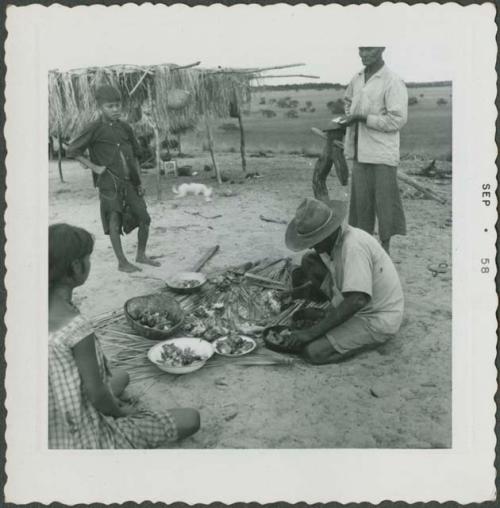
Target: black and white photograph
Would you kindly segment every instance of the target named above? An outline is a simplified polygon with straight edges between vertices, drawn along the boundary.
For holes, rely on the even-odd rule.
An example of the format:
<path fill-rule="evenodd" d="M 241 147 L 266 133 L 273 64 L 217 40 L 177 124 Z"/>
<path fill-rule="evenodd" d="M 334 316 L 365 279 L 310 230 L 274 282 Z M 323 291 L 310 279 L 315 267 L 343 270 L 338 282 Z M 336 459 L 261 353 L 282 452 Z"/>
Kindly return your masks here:
<path fill-rule="evenodd" d="M 278 63 L 286 72 L 250 66 L 211 68 L 173 64 L 94 67 L 49 73 L 49 133 L 53 155 L 49 164 L 49 447 L 54 448 L 141 448 L 162 446 L 192 435 L 177 446 L 208 448 L 451 447 L 451 281 L 452 83 L 438 65 L 435 82 L 406 82 L 390 67 L 408 60 L 397 48 L 359 46 L 342 56 L 346 66 L 357 69 L 350 81 L 326 83 L 301 74 L 308 64 Z M 412 62 L 409 68 L 417 80 L 421 67 Z M 274 85 L 273 76 L 285 76 L 283 84 Z"/>
<path fill-rule="evenodd" d="M 140 490 L 151 469 L 156 480 L 167 467 L 182 479 L 190 471 L 195 479 L 209 467 L 214 479 L 199 491 L 220 492 L 210 500 L 237 501 L 226 492 L 253 492 L 239 476 L 259 468 L 270 497 L 251 495 L 246 500 L 279 501 L 439 500 L 440 460 L 449 465 L 457 498 L 447 492 L 442 499 L 478 501 L 494 496 L 495 286 L 495 29 L 493 4 L 465 7 L 450 5 L 323 6 L 249 5 L 192 7 L 173 5 L 8 8 L 11 26 L 7 43 L 7 155 L 8 189 L 7 236 L 11 249 L 17 246 L 8 224 L 16 224 L 17 235 L 29 223 L 33 252 L 14 255 L 7 247 L 7 273 L 36 274 L 12 304 L 17 307 L 26 293 L 33 302 L 12 327 L 36 364 L 37 389 L 31 393 L 37 431 L 20 448 L 34 447 L 45 460 L 58 460 L 73 481 L 94 462 L 112 477 L 141 478 L 112 499 L 101 484 L 96 494 L 51 494 L 40 473 L 40 497 L 26 498 L 14 473 L 8 473 L 13 501 L 118 502 L 137 499 L 203 501 L 203 497 L 182 498 L 184 479 L 165 498 Z M 343 473 L 355 487 L 356 467 L 381 482 L 369 495 L 329 491 L 327 477 Z M 452 472 L 454 457 L 475 448 L 485 479 L 469 482 L 475 471 Z M 19 149 L 21 124 L 31 113 L 34 151 L 28 155 Z M 22 116 L 9 107 L 9 91 L 24 96 Z M 418 465 L 426 482 L 396 480 Z M 7 357 L 16 370 L 19 363 L 7 336 Z M 39 48 L 15 62 L 24 47 Z M 89 474 L 85 486 L 101 481 Z M 194 467 L 189 457 L 202 457 Z"/>

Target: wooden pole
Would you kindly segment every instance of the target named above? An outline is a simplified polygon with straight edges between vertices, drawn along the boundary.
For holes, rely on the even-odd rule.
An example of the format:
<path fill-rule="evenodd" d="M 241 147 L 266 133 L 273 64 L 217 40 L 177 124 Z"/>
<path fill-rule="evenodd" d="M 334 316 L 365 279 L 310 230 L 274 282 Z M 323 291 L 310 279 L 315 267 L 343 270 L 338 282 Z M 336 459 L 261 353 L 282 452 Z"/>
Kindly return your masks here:
<path fill-rule="evenodd" d="M 201 61 L 198 61 L 193 63 L 179 66 L 172 64 L 164 63 L 146 66 L 130 64 L 120 64 L 101 67 L 94 67 L 76 68 L 65 71 L 69 74 L 74 74 L 96 72 L 102 69 L 106 69 L 130 72 L 142 71 L 153 75 L 153 69 L 159 67 L 169 67 L 171 71 L 176 71 L 193 67 L 200 65 Z M 57 69 L 50 72 L 63 73 Z"/>
<path fill-rule="evenodd" d="M 295 64 L 292 64 L 276 66 L 266 67 L 261 68 L 239 69 L 221 69 L 209 73 L 211 74 L 251 74 L 263 72 L 271 70 L 290 68 L 297 67 L 306 65 L 304 63 L 299 63 Z"/>
<path fill-rule="evenodd" d="M 161 177 L 161 169 L 160 146 L 160 134 L 159 130 L 156 116 L 153 107 L 153 103 L 151 91 L 150 83 L 147 84 L 148 97 L 149 109 L 151 117 L 151 125 L 154 133 L 156 152 L 157 179 L 157 197 L 160 202 L 162 198 Z"/>
<path fill-rule="evenodd" d="M 64 183 L 64 180 L 62 170 L 62 136 L 60 127 L 59 126 L 57 135 L 58 143 L 58 168 L 60 179 L 61 182 Z"/>
<path fill-rule="evenodd" d="M 253 79 L 259 79 L 280 78 L 285 78 L 296 77 L 314 79 L 320 79 L 320 77 L 318 76 L 313 75 L 295 74 L 290 74 L 288 75 L 272 75 L 254 76 L 250 78 Z"/>
<path fill-rule="evenodd" d="M 213 141 L 210 124 L 207 113 L 205 113 L 205 123 L 206 127 L 207 139 L 209 147 L 209 150 L 217 179 L 218 184 L 221 184 L 222 182 L 220 171 L 217 165 L 214 153 L 214 146 Z"/>
<path fill-rule="evenodd" d="M 197 262 L 193 265 L 192 270 L 194 272 L 199 272 L 208 261 L 217 253 L 219 249 L 219 245 L 215 245 L 207 250 Z"/>
<path fill-rule="evenodd" d="M 204 117 L 205 124 L 206 128 L 207 139 L 209 147 L 209 151 L 211 156 L 212 162 L 216 176 L 219 186 L 222 182 L 221 174 L 216 161 L 214 151 L 214 145 L 213 140 L 210 123 L 208 115 L 208 109 L 203 94 L 201 94 L 201 105 Z"/>
<path fill-rule="evenodd" d="M 421 192 L 425 196 L 438 202 L 441 204 L 445 204 L 447 200 L 440 196 L 430 189 L 421 185 L 417 182 L 404 173 L 398 170 L 397 174 L 398 178 L 403 182 L 413 187 Z"/>
<path fill-rule="evenodd" d="M 247 165 L 246 161 L 245 146 L 245 136 L 243 123 L 241 110 L 236 89 L 233 89 L 233 98 L 235 107 L 237 112 L 237 116 L 239 124 L 240 134 L 240 151 L 241 155 L 242 167 L 243 172 L 246 172 Z"/>
<path fill-rule="evenodd" d="M 141 77 L 133 88 L 129 93 L 129 97 L 131 96 L 140 85 L 145 78 L 149 73 L 149 71 L 147 68 L 142 75 Z"/>
<path fill-rule="evenodd" d="M 242 114 L 240 109 L 238 109 L 238 117 L 240 132 L 240 149 L 242 164 L 242 168 L 243 172 L 246 172 L 247 167 L 245 151 L 245 136 L 242 118 Z"/>
<path fill-rule="evenodd" d="M 168 134 L 162 142 L 163 143 L 165 143 L 168 160 L 171 160 L 172 158 L 171 152 L 170 149 L 170 139 Z"/>
<path fill-rule="evenodd" d="M 179 133 L 177 134 L 178 150 L 178 156 L 180 156 L 182 155 L 181 138 L 181 134 Z"/>
<path fill-rule="evenodd" d="M 153 128 L 156 145 L 156 154 L 157 176 L 157 198 L 160 202 L 162 198 L 161 179 L 161 170 L 160 147 L 160 139 L 159 130 L 155 123 L 153 124 Z"/>
<path fill-rule="evenodd" d="M 49 160 L 54 160 L 55 158 L 55 152 L 54 145 L 53 136 L 49 135 L 48 140 L 48 148 Z"/>
<path fill-rule="evenodd" d="M 191 68 L 200 65 L 201 61 L 198 61 L 191 64 L 184 65 L 170 68 L 170 71 L 177 71 L 179 70 Z"/>

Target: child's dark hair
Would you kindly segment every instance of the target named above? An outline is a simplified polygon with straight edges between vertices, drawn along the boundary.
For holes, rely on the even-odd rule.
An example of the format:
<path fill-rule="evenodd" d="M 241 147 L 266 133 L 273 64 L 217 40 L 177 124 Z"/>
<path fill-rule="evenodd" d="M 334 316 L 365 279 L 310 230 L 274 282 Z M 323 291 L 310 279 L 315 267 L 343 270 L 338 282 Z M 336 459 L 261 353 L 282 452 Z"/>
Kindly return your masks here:
<path fill-rule="evenodd" d="M 98 105 L 108 102 L 121 102 L 122 99 L 120 91 L 116 88 L 110 85 L 101 85 L 95 92 L 95 98 Z"/>
<path fill-rule="evenodd" d="M 65 277 L 72 274 L 72 263 L 76 260 L 80 260 L 92 253 L 94 245 L 94 238 L 89 232 L 81 228 L 62 223 L 49 225 L 48 251 L 49 249 L 49 292 L 59 282 Z"/>

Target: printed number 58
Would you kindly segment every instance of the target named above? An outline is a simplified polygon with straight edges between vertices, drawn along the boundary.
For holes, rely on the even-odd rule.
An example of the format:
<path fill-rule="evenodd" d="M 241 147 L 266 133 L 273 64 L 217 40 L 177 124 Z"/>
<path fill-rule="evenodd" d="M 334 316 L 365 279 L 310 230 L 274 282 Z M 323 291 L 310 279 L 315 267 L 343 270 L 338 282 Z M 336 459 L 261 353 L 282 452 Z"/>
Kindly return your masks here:
<path fill-rule="evenodd" d="M 481 273 L 489 273 L 489 265 L 490 259 L 488 258 L 481 258 Z"/>

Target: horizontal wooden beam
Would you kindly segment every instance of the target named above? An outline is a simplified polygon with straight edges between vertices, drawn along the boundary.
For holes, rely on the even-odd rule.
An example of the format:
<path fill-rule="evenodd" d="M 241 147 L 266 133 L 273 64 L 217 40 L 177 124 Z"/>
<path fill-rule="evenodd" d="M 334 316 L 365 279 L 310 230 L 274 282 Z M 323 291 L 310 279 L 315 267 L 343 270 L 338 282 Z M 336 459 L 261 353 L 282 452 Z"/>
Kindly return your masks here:
<path fill-rule="evenodd" d="M 169 70 L 173 71 L 176 71 L 189 68 L 195 67 L 201 64 L 201 61 L 198 61 L 191 64 L 180 66 L 174 67 Z"/>
<path fill-rule="evenodd" d="M 201 64 L 201 60 L 190 64 L 178 66 L 174 64 L 159 64 L 143 66 L 132 64 L 117 64 L 99 67 L 92 67 L 72 69 L 65 71 L 61 71 L 57 69 L 49 71 L 58 74 L 74 74 L 91 73 L 101 71 L 109 70 L 129 72 L 142 72 L 148 74 L 153 74 L 155 67 L 169 67 L 171 71 L 175 71 L 195 67 Z"/>
<path fill-rule="evenodd" d="M 275 75 L 255 76 L 250 79 L 258 79 L 279 78 L 285 78 L 296 77 L 314 79 L 320 79 L 320 77 L 318 76 L 313 75 L 295 74 L 292 74 L 288 75 Z"/>
<path fill-rule="evenodd" d="M 299 63 L 295 64 L 290 64 L 277 66 L 265 67 L 261 68 L 239 69 L 222 69 L 211 72 L 208 74 L 252 74 L 264 72 L 271 70 L 290 68 L 297 67 L 306 65 L 304 63 Z"/>

